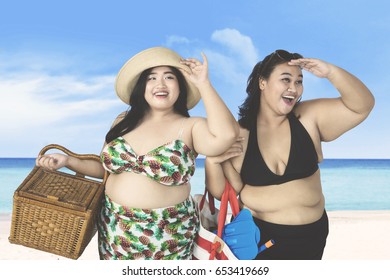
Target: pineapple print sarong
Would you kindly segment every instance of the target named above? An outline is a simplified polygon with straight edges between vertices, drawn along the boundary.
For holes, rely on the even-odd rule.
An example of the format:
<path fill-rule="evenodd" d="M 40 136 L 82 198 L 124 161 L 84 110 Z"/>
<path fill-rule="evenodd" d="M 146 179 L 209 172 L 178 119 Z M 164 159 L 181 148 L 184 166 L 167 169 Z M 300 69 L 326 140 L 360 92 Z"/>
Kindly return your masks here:
<path fill-rule="evenodd" d="M 114 202 L 106 195 L 102 209 L 98 224 L 98 242 L 100 259 L 113 260 L 187 260 L 192 258 L 194 239 L 198 231 L 199 223 L 194 202 L 191 196 L 181 203 L 171 207 L 155 209 L 149 209 L 129 208 L 118 204 Z"/>

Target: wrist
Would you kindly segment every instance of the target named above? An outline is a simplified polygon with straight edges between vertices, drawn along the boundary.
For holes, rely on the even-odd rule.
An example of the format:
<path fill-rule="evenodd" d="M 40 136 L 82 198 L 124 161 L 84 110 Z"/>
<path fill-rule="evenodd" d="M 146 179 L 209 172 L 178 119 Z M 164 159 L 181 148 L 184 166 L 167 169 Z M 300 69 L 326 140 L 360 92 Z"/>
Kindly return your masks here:
<path fill-rule="evenodd" d="M 213 165 L 220 164 L 220 162 L 215 159 L 217 158 L 213 157 L 206 157 L 205 159 L 205 163 L 207 163 Z"/>
<path fill-rule="evenodd" d="M 197 82 L 195 85 L 197 87 L 200 92 L 208 90 L 213 89 L 213 87 L 209 79 L 205 79 L 205 80 Z"/>
<path fill-rule="evenodd" d="M 76 159 L 68 155 L 64 155 L 64 166 L 69 169 L 73 170 L 72 167 L 75 166 L 74 160 Z"/>
<path fill-rule="evenodd" d="M 341 69 L 335 65 L 331 64 L 329 64 L 329 71 L 327 77 L 328 80 L 331 81 L 335 80 L 337 78 L 338 74 L 339 73 Z"/>

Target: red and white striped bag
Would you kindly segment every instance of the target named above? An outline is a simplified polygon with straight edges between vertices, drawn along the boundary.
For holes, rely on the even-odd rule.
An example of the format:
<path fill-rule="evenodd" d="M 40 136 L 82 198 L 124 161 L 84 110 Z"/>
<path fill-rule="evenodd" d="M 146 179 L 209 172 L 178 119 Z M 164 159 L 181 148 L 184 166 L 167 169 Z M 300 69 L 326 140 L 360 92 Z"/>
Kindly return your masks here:
<path fill-rule="evenodd" d="M 230 222 L 231 218 L 231 214 L 227 214 L 229 206 L 234 217 L 236 217 L 239 212 L 239 204 L 234 189 L 226 179 L 226 184 L 224 192 L 221 199 L 220 208 L 215 207 L 214 197 L 205 189 L 204 195 L 196 194 L 194 197 L 200 221 L 200 226 L 198 234 L 196 238 L 193 253 L 193 260 L 238 260 L 227 245 L 222 239 L 222 233 L 224 225 Z M 213 233 L 216 231 L 217 229 L 217 233 Z"/>

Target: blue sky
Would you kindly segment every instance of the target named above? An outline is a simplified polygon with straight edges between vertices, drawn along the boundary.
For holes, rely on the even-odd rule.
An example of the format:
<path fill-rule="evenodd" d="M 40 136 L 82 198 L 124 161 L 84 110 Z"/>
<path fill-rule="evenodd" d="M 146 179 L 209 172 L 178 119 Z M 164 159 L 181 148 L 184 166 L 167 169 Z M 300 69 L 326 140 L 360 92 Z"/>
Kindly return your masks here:
<path fill-rule="evenodd" d="M 363 1 L 359 0 L 333 1 L 302 0 L 294 1 L 230 1 L 226 0 L 168 1 L 136 1 L 124 0 L 102 1 L 74 1 L 13 0 L 2 3 L 0 13 L 0 134 L 0 157 L 35 157 L 42 147 L 51 143 L 60 144 L 77 153 L 99 153 L 106 133 L 115 117 L 128 108 L 116 96 L 114 89 L 115 77 L 121 66 L 134 54 L 146 48 L 157 46 L 171 47 L 185 57 L 194 56 L 200 58 L 201 50 L 208 56 L 210 68 L 210 79 L 235 116 L 245 96 L 246 79 L 255 63 L 276 49 L 284 49 L 310 57 L 320 58 L 344 68 L 359 77 L 372 91 L 376 99 L 376 106 L 367 120 L 332 143 L 324 143 L 324 158 L 390 158 L 390 131 L 387 123 L 390 119 L 390 87 L 389 83 L 390 47 L 390 22 L 388 1 Z M 304 99 L 338 96 L 337 92 L 327 81 L 305 73 L 304 84 Z M 205 116 L 202 103 L 189 112 L 194 116 Z"/>

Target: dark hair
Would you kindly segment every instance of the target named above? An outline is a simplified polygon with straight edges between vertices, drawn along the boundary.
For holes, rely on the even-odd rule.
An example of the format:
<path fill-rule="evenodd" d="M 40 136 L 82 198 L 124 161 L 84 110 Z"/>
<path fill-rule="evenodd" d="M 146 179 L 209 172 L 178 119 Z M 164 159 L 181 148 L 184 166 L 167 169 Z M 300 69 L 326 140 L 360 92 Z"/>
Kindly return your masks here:
<path fill-rule="evenodd" d="M 124 118 L 111 128 L 108 132 L 106 136 L 106 143 L 110 142 L 116 138 L 125 134 L 131 131 L 135 128 L 145 115 L 148 110 L 150 109 L 149 105 L 145 99 L 145 93 L 147 78 L 151 71 L 154 67 L 145 70 L 142 72 L 134 88 L 129 101 L 130 106 Z M 190 116 L 188 112 L 187 103 L 187 98 L 188 92 L 186 83 L 185 79 L 183 75 L 179 70 L 174 67 L 167 66 L 172 70 L 178 81 L 180 93 L 174 105 L 174 111 L 179 114 L 186 117 Z"/>
<path fill-rule="evenodd" d="M 276 50 L 276 51 L 268 55 L 261 61 L 256 64 L 253 69 L 247 81 L 247 86 L 246 91 L 248 95 L 241 106 L 239 106 L 239 117 L 238 121 L 241 127 L 248 129 L 253 126 L 256 122 L 257 115 L 259 111 L 260 105 L 260 97 L 261 91 L 259 86 L 259 82 L 260 78 L 268 80 L 275 67 L 279 65 L 294 59 L 302 58 L 301 54 L 295 53 L 290 53 L 284 50 Z"/>

